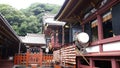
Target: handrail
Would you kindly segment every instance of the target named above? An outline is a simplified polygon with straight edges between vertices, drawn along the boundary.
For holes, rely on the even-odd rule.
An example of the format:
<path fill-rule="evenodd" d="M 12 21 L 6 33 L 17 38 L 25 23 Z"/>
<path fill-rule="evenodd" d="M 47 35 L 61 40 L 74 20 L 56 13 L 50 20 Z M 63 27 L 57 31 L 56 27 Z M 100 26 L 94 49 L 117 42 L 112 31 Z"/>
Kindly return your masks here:
<path fill-rule="evenodd" d="M 44 54 L 43 57 L 42 62 L 43 60 L 44 65 L 49 66 L 50 66 L 53 60 L 53 54 Z"/>
<path fill-rule="evenodd" d="M 42 66 L 42 63 L 45 63 L 43 64 L 48 66 L 51 65 L 53 59 L 53 55 L 51 54 L 42 54 L 42 52 L 40 53 L 30 53 L 29 52 L 25 53 L 15 54 L 14 59 L 14 64 L 17 65 L 26 65 L 27 67 L 32 64 L 36 64 Z"/>
<path fill-rule="evenodd" d="M 31 64 L 37 64 L 41 66 L 42 64 L 42 51 L 41 53 L 33 54 L 32 54 L 28 52 L 26 53 L 15 54 L 14 59 L 14 64 L 17 65 L 26 65 L 27 66 Z"/>

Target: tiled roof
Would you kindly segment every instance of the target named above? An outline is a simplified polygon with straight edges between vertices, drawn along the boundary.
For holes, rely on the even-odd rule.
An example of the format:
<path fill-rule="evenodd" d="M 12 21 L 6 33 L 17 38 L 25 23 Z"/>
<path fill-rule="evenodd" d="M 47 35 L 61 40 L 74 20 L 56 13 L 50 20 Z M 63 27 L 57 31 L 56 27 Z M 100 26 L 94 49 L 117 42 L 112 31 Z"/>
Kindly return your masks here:
<path fill-rule="evenodd" d="M 34 44 L 46 44 L 45 37 L 45 35 L 43 34 L 28 34 L 24 37 L 21 37 L 20 35 L 20 37 L 23 43 Z"/>

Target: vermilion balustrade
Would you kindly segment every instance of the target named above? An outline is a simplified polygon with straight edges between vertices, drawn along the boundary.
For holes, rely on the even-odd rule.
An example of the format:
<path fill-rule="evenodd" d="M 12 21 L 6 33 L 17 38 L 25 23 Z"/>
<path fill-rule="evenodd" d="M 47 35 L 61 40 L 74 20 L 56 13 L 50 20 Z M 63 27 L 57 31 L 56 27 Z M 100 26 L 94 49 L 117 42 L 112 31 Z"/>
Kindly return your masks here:
<path fill-rule="evenodd" d="M 32 64 L 36 64 L 42 66 L 42 52 L 38 53 L 30 53 L 28 52 L 26 53 L 22 54 L 24 53 L 18 54 L 17 53 L 14 57 L 14 64 L 17 65 L 26 65 L 27 66 Z"/>
<path fill-rule="evenodd" d="M 53 59 L 53 55 L 47 54 L 42 54 L 42 52 L 40 53 L 31 53 L 27 52 L 27 53 L 16 54 L 14 57 L 14 64 L 17 65 L 26 65 L 27 66 L 32 64 L 36 64 L 42 66 L 42 63 L 45 63 L 43 64 L 48 66 L 51 65 Z"/>
<path fill-rule="evenodd" d="M 14 57 L 14 64 L 17 64 L 15 65 L 20 64 L 21 65 L 26 63 L 26 54 L 24 53 L 20 53 L 22 54 L 16 54 Z"/>
<path fill-rule="evenodd" d="M 53 55 L 51 54 L 44 54 L 43 57 L 43 61 L 44 65 L 49 66 L 51 65 L 53 59 Z"/>

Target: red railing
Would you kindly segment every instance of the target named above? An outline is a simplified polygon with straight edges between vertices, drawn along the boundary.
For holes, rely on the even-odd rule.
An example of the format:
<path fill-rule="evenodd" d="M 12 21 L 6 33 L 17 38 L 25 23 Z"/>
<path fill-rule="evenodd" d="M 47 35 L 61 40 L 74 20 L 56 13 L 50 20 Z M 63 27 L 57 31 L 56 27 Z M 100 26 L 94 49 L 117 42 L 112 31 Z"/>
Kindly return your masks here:
<path fill-rule="evenodd" d="M 32 53 L 34 54 L 28 53 L 26 55 L 26 66 L 30 65 L 31 64 L 37 64 L 41 66 L 42 66 L 42 52 L 38 53 Z"/>
<path fill-rule="evenodd" d="M 16 54 L 14 57 L 14 64 L 18 65 L 19 63 L 21 65 L 26 64 L 26 54 L 24 53 L 19 53 L 21 54 Z"/>
<path fill-rule="evenodd" d="M 44 54 L 43 57 L 43 62 L 45 66 L 50 66 L 52 62 L 53 58 L 53 55 L 51 54 Z"/>
<path fill-rule="evenodd" d="M 28 53 L 30 52 L 23 54 L 24 53 L 18 54 L 17 53 L 14 57 L 14 64 L 17 65 L 26 65 L 27 66 L 32 64 L 36 64 L 42 66 L 42 52 L 40 53 Z"/>

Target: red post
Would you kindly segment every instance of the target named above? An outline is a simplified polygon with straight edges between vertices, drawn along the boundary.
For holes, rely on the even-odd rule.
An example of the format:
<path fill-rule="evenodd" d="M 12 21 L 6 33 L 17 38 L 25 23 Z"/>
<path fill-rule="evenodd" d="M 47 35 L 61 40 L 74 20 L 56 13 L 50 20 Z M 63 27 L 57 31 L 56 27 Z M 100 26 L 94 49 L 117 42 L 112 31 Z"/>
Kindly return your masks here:
<path fill-rule="evenodd" d="M 29 52 L 27 52 L 26 55 L 26 67 L 28 67 L 29 57 Z"/>
<path fill-rule="evenodd" d="M 102 17 L 99 15 L 97 15 L 98 25 L 98 40 L 102 40 L 103 38 L 103 30 L 102 21 Z"/>
<path fill-rule="evenodd" d="M 75 58 L 77 59 L 77 67 L 80 68 L 80 62 L 79 58 Z"/>
<path fill-rule="evenodd" d="M 103 38 L 103 27 L 102 22 L 102 18 L 98 13 L 97 17 L 98 23 L 97 22 L 98 26 L 98 40 L 102 40 Z M 100 52 L 104 52 L 103 51 L 102 45 L 99 45 L 99 48 Z"/>
<path fill-rule="evenodd" d="M 91 57 L 90 60 L 90 68 L 94 68 L 95 67 L 94 62 Z"/>
<path fill-rule="evenodd" d="M 17 55 L 15 55 L 14 58 L 14 65 L 17 64 Z"/>
<path fill-rule="evenodd" d="M 117 65 L 117 63 L 115 59 L 111 59 L 112 68 L 118 68 Z"/>
<path fill-rule="evenodd" d="M 22 64 L 22 54 L 20 54 L 20 64 Z"/>

